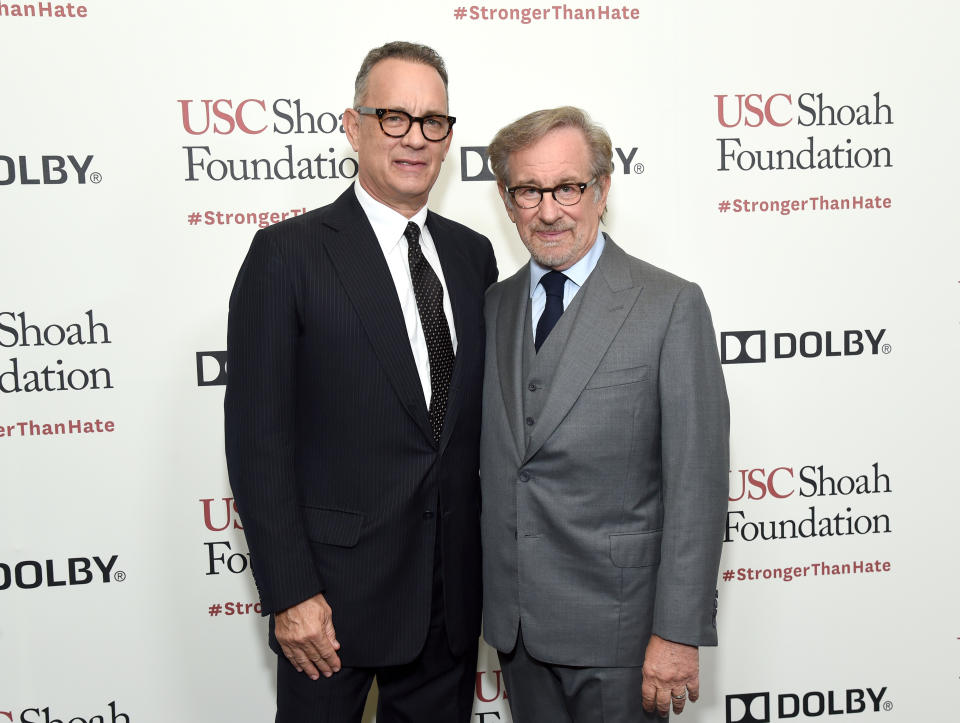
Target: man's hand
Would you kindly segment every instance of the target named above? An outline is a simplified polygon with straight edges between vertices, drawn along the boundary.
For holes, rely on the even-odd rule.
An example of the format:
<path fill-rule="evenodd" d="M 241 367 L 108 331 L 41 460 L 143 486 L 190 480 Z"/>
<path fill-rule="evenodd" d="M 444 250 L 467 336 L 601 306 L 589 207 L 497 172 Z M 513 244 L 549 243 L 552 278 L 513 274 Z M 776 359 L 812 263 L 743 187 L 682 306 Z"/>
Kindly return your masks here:
<path fill-rule="evenodd" d="M 275 614 L 275 635 L 285 656 L 294 666 L 298 672 L 304 672 L 313 680 L 319 679 L 320 675 L 327 677 L 340 670 L 341 662 L 336 652 L 341 647 L 336 637 L 332 619 L 332 610 L 321 593 L 313 597 Z"/>
<path fill-rule="evenodd" d="M 645 658 L 642 670 L 643 680 L 641 691 L 643 708 L 648 712 L 652 712 L 655 708 L 661 717 L 667 717 L 672 704 L 673 711 L 677 714 L 681 714 L 688 694 L 690 702 L 695 702 L 699 696 L 699 652 L 697 647 L 667 641 L 656 635 L 652 635 L 645 652 Z"/>

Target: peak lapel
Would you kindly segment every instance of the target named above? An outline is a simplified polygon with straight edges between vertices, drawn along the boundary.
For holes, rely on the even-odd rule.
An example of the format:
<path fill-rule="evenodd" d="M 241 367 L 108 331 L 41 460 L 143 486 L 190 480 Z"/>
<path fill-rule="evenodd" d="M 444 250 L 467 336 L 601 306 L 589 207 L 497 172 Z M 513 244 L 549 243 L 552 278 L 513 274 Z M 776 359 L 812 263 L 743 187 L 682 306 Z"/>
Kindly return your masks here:
<path fill-rule="evenodd" d="M 642 287 L 632 279 L 624 252 L 607 237 L 605 247 L 594 271 L 579 292 L 584 295 L 567 343 L 560 358 L 550 394 L 525 452 L 523 461 L 527 462 L 542 446 L 562 421 L 581 394 L 638 298 Z"/>

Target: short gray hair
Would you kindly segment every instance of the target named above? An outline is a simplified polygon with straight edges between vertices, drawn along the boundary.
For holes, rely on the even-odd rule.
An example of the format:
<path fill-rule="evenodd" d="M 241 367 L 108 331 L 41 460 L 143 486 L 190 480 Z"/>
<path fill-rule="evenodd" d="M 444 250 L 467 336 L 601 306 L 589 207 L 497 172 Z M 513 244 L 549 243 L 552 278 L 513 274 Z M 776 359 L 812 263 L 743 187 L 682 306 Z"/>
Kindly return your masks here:
<path fill-rule="evenodd" d="M 499 182 L 506 187 L 509 183 L 509 155 L 539 141 L 550 132 L 558 128 L 571 127 L 581 130 L 586 138 L 591 154 L 591 174 L 599 179 L 612 174 L 614 169 L 612 142 L 606 131 L 600 125 L 593 123 L 586 111 L 570 106 L 534 111 L 499 130 L 487 149 L 493 172 Z"/>
<path fill-rule="evenodd" d="M 447 94 L 448 77 L 444 61 L 440 55 L 430 47 L 420 44 L 401 41 L 393 41 L 369 51 L 363 61 L 356 77 L 355 84 L 354 107 L 362 104 L 367 92 L 369 75 L 373 67 L 381 61 L 393 58 L 425 64 L 435 69 L 442 79 L 445 91 Z"/>

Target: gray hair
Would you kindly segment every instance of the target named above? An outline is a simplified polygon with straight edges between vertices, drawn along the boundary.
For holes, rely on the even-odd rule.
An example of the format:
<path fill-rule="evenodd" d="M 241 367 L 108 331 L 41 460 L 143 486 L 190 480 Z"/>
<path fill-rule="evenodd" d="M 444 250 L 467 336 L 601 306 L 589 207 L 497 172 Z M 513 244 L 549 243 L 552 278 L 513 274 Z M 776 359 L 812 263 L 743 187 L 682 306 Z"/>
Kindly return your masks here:
<path fill-rule="evenodd" d="M 373 67 L 381 61 L 393 58 L 421 63 L 434 68 L 442 79 L 445 91 L 447 94 L 448 77 L 444 61 L 440 55 L 430 47 L 420 44 L 401 41 L 393 41 L 369 51 L 363 61 L 356 77 L 355 84 L 354 107 L 362 104 L 367 92 L 369 75 Z"/>
<path fill-rule="evenodd" d="M 611 176 L 614 170 L 612 141 L 603 127 L 593 122 L 585 111 L 570 105 L 557 108 L 534 111 L 499 130 L 488 148 L 488 154 L 493 172 L 498 182 L 505 187 L 509 187 L 509 159 L 512 153 L 523 149 L 539 141 L 550 132 L 558 128 L 573 127 L 583 132 L 589 147 L 591 158 L 591 174 L 599 180 Z M 596 199 L 600 198 L 601 184 L 597 183 L 595 187 Z"/>

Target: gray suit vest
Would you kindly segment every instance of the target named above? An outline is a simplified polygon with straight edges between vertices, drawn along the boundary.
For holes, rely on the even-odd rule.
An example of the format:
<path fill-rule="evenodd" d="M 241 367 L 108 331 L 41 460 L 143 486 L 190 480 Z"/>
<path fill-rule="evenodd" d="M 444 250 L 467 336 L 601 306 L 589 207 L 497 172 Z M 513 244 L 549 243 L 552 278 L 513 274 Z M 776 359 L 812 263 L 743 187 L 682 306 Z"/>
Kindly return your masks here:
<path fill-rule="evenodd" d="M 575 322 L 584 295 L 581 287 L 542 345 L 539 352 L 535 351 L 532 327 L 532 305 L 529 298 L 526 307 L 524 326 L 524 338 L 522 362 L 523 384 L 523 410 L 525 429 L 525 444 L 529 446 L 532 433 L 540 417 L 552 386 L 559 362 Z"/>

